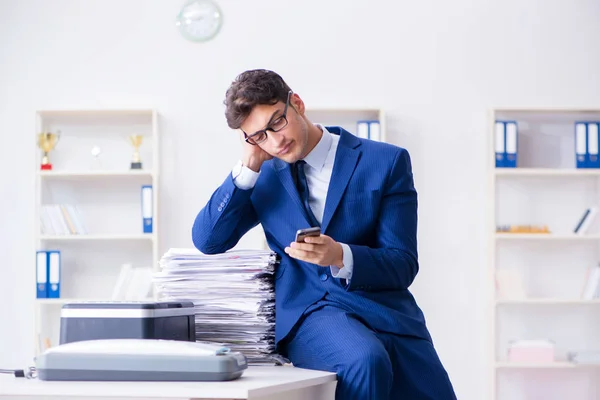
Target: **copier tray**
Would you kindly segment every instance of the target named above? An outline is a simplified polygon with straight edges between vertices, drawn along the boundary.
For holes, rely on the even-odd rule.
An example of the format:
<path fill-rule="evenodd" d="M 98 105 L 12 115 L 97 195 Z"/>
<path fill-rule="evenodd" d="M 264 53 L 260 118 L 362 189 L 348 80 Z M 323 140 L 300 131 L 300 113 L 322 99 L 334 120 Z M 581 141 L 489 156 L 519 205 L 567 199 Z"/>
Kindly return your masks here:
<path fill-rule="evenodd" d="M 239 378 L 247 367 L 247 359 L 243 354 L 231 351 L 226 347 L 203 343 L 172 340 L 148 339 L 103 339 L 68 343 L 48 349 L 36 359 L 36 368 L 39 379 L 50 381 L 223 381 Z"/>

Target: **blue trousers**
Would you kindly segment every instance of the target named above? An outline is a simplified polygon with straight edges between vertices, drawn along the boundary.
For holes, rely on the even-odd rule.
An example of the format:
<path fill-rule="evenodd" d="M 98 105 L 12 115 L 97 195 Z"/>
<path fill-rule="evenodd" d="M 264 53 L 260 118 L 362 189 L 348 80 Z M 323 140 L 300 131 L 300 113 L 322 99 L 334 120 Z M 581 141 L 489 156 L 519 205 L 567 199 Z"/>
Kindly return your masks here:
<path fill-rule="evenodd" d="M 292 335 L 283 345 L 283 352 L 296 367 L 336 372 L 338 380 L 336 392 L 336 400 L 457 400 L 448 376 L 431 342 L 419 338 L 374 332 L 348 312 L 334 306 L 326 306 L 308 314 Z"/>

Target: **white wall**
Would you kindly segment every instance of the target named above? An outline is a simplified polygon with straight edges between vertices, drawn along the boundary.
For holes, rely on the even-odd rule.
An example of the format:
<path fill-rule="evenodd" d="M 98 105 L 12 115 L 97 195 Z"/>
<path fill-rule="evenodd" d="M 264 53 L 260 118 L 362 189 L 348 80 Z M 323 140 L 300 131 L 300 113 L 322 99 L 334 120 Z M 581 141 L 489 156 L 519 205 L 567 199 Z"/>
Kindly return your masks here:
<path fill-rule="evenodd" d="M 68 1 L 0 0 L 0 222 L 0 272 L 0 367 L 18 367 L 31 363 L 33 336 L 33 264 L 32 223 L 34 160 L 34 109 L 79 108 L 155 107 L 160 111 L 163 137 L 162 248 L 191 246 L 189 230 L 195 214 L 238 158 L 238 138 L 225 125 L 222 102 L 225 89 L 236 74 L 247 68 L 263 67 L 278 70 L 309 106 L 381 106 L 388 112 L 388 141 L 406 147 L 412 154 L 417 188 L 420 194 L 420 247 L 421 271 L 413 289 L 425 312 L 440 355 L 462 400 L 478 400 L 488 397 L 489 368 L 486 265 L 486 128 L 488 106 L 600 106 L 599 3 L 593 0 L 411 1 L 372 0 L 363 2 L 308 0 L 303 2 L 218 0 L 226 18 L 221 34 L 211 43 L 193 44 L 180 37 L 173 23 L 182 1 L 136 0 Z"/>

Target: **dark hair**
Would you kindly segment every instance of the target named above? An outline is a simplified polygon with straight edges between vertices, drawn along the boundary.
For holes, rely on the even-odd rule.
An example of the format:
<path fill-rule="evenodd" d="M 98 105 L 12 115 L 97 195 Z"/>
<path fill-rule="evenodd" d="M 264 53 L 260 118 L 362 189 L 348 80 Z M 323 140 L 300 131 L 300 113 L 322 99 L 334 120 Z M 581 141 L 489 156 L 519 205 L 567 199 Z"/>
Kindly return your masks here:
<path fill-rule="evenodd" d="M 238 75 L 227 91 L 224 103 L 226 107 L 225 114 L 228 126 L 233 129 L 239 129 L 245 119 L 256 105 L 273 105 L 280 101 L 286 102 L 289 90 L 291 90 L 280 75 L 272 71 L 260 69 L 246 71 Z"/>

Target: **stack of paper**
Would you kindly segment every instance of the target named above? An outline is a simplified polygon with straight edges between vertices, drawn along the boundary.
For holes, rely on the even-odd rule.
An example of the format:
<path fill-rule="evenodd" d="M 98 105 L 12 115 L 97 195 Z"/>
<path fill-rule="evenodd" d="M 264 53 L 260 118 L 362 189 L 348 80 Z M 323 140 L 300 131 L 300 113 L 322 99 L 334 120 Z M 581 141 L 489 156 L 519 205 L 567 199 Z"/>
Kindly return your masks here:
<path fill-rule="evenodd" d="M 205 255 L 194 249 L 170 249 L 160 260 L 161 271 L 155 274 L 153 279 L 159 300 L 191 301 L 195 304 L 196 341 L 220 344 L 245 354 L 250 364 L 274 363 L 278 361 L 274 345 L 275 311 L 274 271 L 278 261 L 275 253 L 263 250 L 239 250 L 213 255 Z"/>

